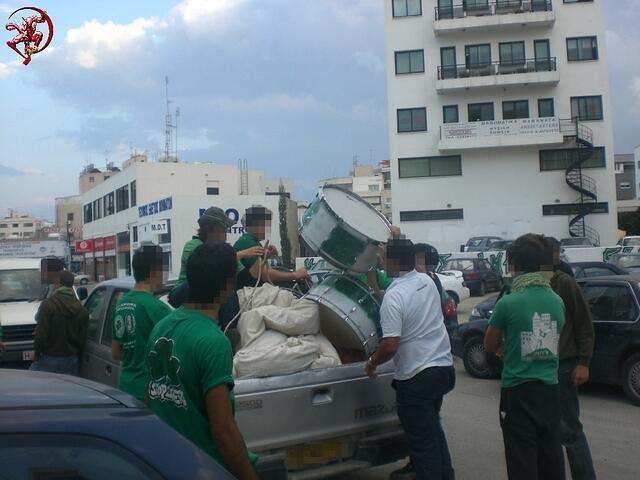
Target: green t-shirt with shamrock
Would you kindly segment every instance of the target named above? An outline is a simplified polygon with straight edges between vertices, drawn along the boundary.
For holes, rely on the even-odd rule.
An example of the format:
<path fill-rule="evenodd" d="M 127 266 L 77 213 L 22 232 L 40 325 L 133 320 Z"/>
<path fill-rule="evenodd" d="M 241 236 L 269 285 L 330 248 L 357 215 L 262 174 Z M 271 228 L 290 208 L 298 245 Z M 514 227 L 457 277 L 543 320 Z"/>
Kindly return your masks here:
<path fill-rule="evenodd" d="M 119 389 L 128 393 L 143 401 L 145 400 L 149 379 L 148 370 L 146 362 L 146 346 L 153 327 L 162 319 L 171 313 L 171 308 L 148 292 L 131 290 L 122 297 L 115 308 L 112 325 L 112 339 L 120 344 L 123 351 L 122 366 L 119 382 Z"/>
<path fill-rule="evenodd" d="M 235 401 L 233 391 L 234 383 L 232 375 L 233 357 L 231 344 L 214 319 L 196 310 L 181 307 L 160 322 L 153 330 L 147 347 L 150 376 L 149 394 L 152 409 L 159 417 L 218 461 L 224 465 L 224 461 L 210 432 L 206 404 L 206 396 L 209 390 L 225 384 L 228 388 L 232 408 L 235 413 Z M 258 458 L 250 452 L 249 459 L 253 462 Z"/>

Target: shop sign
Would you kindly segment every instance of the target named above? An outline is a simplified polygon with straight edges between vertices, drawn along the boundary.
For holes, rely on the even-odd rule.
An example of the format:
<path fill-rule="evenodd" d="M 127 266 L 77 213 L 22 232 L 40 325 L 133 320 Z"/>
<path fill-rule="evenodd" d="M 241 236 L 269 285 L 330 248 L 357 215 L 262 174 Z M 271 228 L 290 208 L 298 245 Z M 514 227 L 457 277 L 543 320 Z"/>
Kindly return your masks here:
<path fill-rule="evenodd" d="M 168 233 L 168 224 L 167 220 L 160 220 L 158 221 L 150 222 L 149 227 L 151 234 L 164 234 Z"/>
<path fill-rule="evenodd" d="M 471 139 L 487 137 L 508 137 L 526 135 L 539 135 L 560 133 L 559 121 L 556 117 L 545 117 L 543 118 L 517 119 L 472 122 L 468 123 L 456 123 L 446 124 L 441 126 L 441 140 L 452 140 Z"/>
<path fill-rule="evenodd" d="M 105 243 L 104 240 L 106 239 L 102 238 L 98 238 L 94 239 L 94 251 L 97 252 L 103 252 L 104 250 Z"/>
<path fill-rule="evenodd" d="M 0 257 L 5 258 L 40 258 L 49 256 L 62 257 L 66 257 L 68 253 L 66 242 L 57 240 L 51 240 L 47 241 L 20 241 L 16 242 L 12 241 L 0 242 Z"/>
<path fill-rule="evenodd" d="M 75 252 L 78 253 L 90 253 L 94 251 L 94 240 L 90 239 L 91 240 L 83 240 L 75 241 Z"/>
<path fill-rule="evenodd" d="M 156 214 L 165 211 L 172 210 L 172 197 L 167 197 L 167 198 L 138 207 L 138 212 L 140 218 L 147 216 Z"/>
<path fill-rule="evenodd" d="M 116 248 L 116 237 L 115 235 L 113 236 L 105 237 L 104 240 L 104 250 L 106 251 L 115 250 Z"/>

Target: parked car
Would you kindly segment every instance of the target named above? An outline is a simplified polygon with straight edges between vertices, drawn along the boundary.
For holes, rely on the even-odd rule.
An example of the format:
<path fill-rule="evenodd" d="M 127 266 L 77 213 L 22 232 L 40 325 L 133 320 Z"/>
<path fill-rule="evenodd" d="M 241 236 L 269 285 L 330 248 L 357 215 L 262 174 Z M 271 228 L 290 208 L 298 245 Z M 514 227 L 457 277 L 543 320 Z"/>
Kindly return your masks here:
<path fill-rule="evenodd" d="M 618 242 L 618 245 L 625 246 L 640 246 L 640 236 L 626 236 Z"/>
<path fill-rule="evenodd" d="M 640 253 L 621 253 L 617 254 L 614 254 L 609 261 L 613 265 L 626 270 L 630 273 L 640 273 Z"/>
<path fill-rule="evenodd" d="M 624 275 L 629 273 L 628 271 L 613 264 L 608 262 L 575 262 L 570 264 L 576 279 L 580 278 L 615 275 Z"/>
<path fill-rule="evenodd" d="M 301 478 L 321 478 L 315 474 L 326 476 L 393 462 L 405 458 L 409 453 L 403 431 L 396 414 L 395 395 L 389 386 L 393 376 L 392 362 L 379 366 L 377 379 L 370 379 L 363 373 L 366 358 L 363 354 L 361 359 L 330 369 L 308 370 L 292 374 L 260 378 L 243 377 L 235 380 L 236 419 L 249 448 L 269 460 L 286 459 L 295 463 Z M 85 302 L 89 315 L 88 339 L 81 363 L 81 376 L 115 388 L 118 383 L 120 363 L 112 359 L 111 351 L 113 311 L 119 299 L 134 286 L 133 278 L 121 278 L 102 282 L 97 285 Z M 285 475 L 283 464 L 279 473 Z"/>
<path fill-rule="evenodd" d="M 450 297 L 452 297 L 457 305 L 466 299 L 470 297 L 470 291 L 465 284 L 462 272 L 452 271 L 447 272 L 442 272 L 437 274 L 440 281 L 444 289 Z"/>
<path fill-rule="evenodd" d="M 2 369 L 0 373 L 2 380 L 2 394 L 0 398 L 0 462 L 3 478 L 24 479 L 158 479 L 210 478 L 229 480 L 235 478 L 212 458 L 157 417 L 144 405 L 128 395 L 109 387 L 75 377 L 28 371 Z"/>
<path fill-rule="evenodd" d="M 594 247 L 593 243 L 586 237 L 571 237 L 569 238 L 564 238 L 560 240 L 560 248 L 577 248 Z"/>
<path fill-rule="evenodd" d="M 640 302 L 640 275 L 618 275 L 616 276 L 600 276 L 578 279 L 578 283 L 582 289 L 592 314 L 595 333 L 595 346 L 590 368 L 590 382 L 621 385 L 625 393 L 632 403 L 640 406 Z M 461 325 L 452 336 L 452 348 L 455 355 L 462 358 L 465 368 L 470 375 L 477 378 L 491 378 L 497 376 L 502 367 L 496 356 L 485 354 L 483 343 L 484 334 L 498 296 L 498 294 L 476 305 L 472 311 L 468 323 Z"/>
<path fill-rule="evenodd" d="M 514 240 L 497 240 L 492 242 L 491 242 L 489 246 L 489 250 L 495 251 L 496 250 L 505 250 L 512 244 Z"/>
<path fill-rule="evenodd" d="M 490 250 L 490 246 L 493 242 L 503 240 L 501 237 L 495 236 L 480 236 L 476 237 L 472 237 L 468 240 L 466 244 L 461 246 L 461 252 L 479 252 L 486 251 Z"/>
<path fill-rule="evenodd" d="M 470 291 L 472 295 L 477 295 L 484 296 L 489 289 L 497 290 L 501 290 L 503 285 L 503 279 L 501 274 L 492 269 L 488 261 L 484 259 L 474 258 L 467 259 L 461 258 L 454 258 L 446 261 L 441 269 L 441 273 L 445 273 L 449 271 L 461 271 L 466 286 Z"/>
<path fill-rule="evenodd" d="M 87 285 L 91 280 L 91 278 L 89 275 L 81 274 L 75 274 L 74 281 L 75 284 L 83 286 Z"/>

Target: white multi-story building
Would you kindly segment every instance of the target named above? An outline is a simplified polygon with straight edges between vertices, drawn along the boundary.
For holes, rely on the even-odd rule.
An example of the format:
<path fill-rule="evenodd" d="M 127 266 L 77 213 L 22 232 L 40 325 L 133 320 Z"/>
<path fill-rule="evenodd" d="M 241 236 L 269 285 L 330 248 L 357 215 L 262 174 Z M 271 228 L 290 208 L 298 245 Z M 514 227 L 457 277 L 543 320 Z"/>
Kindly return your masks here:
<path fill-rule="evenodd" d="M 443 251 L 454 251 L 472 235 L 497 235 L 510 239 L 531 231 L 561 237 L 586 235 L 604 245 L 615 243 L 617 226 L 614 175 L 612 119 L 606 58 L 603 1 L 553 0 L 385 0 L 385 18 L 389 132 L 393 195 L 393 219 L 411 239 L 430 242 Z"/>
<path fill-rule="evenodd" d="M 637 211 L 640 206 L 640 185 L 637 180 L 640 179 L 640 145 L 634 149 L 634 154 L 625 154 L 615 155 L 616 191 L 617 189 L 618 212 L 624 213 Z"/>
<path fill-rule="evenodd" d="M 228 240 L 232 243 L 243 233 L 241 218 L 245 209 L 253 205 L 263 205 L 272 211 L 271 243 L 280 248 L 280 198 L 274 190 L 280 182 L 266 178 L 264 172 L 255 170 L 243 171 L 234 165 L 206 163 L 149 162 L 139 155 L 105 180 L 77 197 L 82 207 L 82 241 L 75 241 L 75 253 L 84 255 L 84 271 L 98 279 L 130 274 L 131 253 L 144 241 L 160 245 L 165 253 L 170 277 L 177 276 L 180 266 L 180 256 L 184 245 L 198 230 L 197 220 L 203 210 L 211 206 L 223 208 L 235 223 L 229 230 Z M 297 210 L 295 202 L 286 199 L 287 228 L 293 257 L 298 256 L 297 223 Z M 290 198 L 294 183 L 285 180 L 285 192 Z"/>
<path fill-rule="evenodd" d="M 24 239 L 36 237 L 38 233 L 44 225 L 42 220 L 27 213 L 19 213 L 13 210 L 9 209 L 8 215 L 0 218 L 0 239 Z"/>

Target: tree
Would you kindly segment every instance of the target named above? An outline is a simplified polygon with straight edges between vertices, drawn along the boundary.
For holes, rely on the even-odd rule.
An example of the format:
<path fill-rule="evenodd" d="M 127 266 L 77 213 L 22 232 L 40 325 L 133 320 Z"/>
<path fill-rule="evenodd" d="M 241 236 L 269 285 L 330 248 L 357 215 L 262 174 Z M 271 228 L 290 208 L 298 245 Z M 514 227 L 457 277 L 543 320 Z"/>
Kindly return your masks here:
<path fill-rule="evenodd" d="M 281 243 L 281 253 L 283 265 L 288 268 L 292 268 L 291 249 L 291 245 L 288 233 L 287 216 L 287 197 L 283 183 L 281 180 L 278 188 L 279 194 L 279 227 Z"/>
<path fill-rule="evenodd" d="M 627 235 L 640 235 L 640 209 L 633 212 L 624 212 L 618 214 L 618 228 L 625 231 Z"/>

